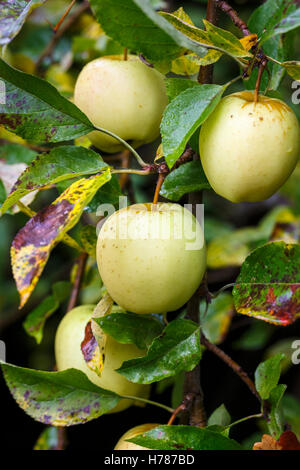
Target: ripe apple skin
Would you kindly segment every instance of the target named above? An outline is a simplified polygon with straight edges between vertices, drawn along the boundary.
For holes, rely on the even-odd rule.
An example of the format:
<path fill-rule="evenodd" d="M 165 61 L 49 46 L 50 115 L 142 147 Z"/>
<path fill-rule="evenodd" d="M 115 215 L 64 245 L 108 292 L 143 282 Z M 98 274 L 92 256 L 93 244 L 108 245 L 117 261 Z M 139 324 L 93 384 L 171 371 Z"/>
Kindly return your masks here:
<path fill-rule="evenodd" d="M 151 142 L 159 136 L 162 114 L 168 102 L 163 75 L 154 69 L 143 64 L 137 56 L 129 55 L 126 61 L 120 56 L 105 56 L 90 62 L 83 68 L 79 75 L 75 86 L 74 97 L 75 104 L 86 114 L 93 124 L 111 131 L 130 143 L 134 147 Z M 101 132 L 94 131 L 88 135 L 93 144 L 100 149 L 108 153 L 114 153 L 125 149 L 117 140 Z"/>
<path fill-rule="evenodd" d="M 151 450 L 149 449 L 130 442 L 126 442 L 127 439 L 132 439 L 138 435 L 141 434 L 145 433 L 158 426 L 160 425 L 158 424 L 147 423 L 147 424 L 140 425 L 133 428 L 126 432 L 119 440 L 114 449 L 115 450 Z"/>
<path fill-rule="evenodd" d="M 110 295 L 116 303 L 128 311 L 140 314 L 163 313 L 176 310 L 184 305 L 190 298 L 200 284 L 206 268 L 206 251 L 202 227 L 192 213 L 178 204 L 164 203 L 158 203 L 153 210 L 153 204 L 136 204 L 120 210 L 111 215 L 103 225 L 99 234 L 97 246 L 97 259 L 100 275 Z M 198 242 L 196 249 L 186 249 L 191 247 L 190 241 L 197 236 Z"/>
<path fill-rule="evenodd" d="M 254 92 L 243 91 L 245 92 L 235 93 L 223 98 L 219 104 L 203 125 L 200 134 L 199 144 L 201 160 L 205 174 L 216 193 L 233 202 L 254 202 L 264 200 L 273 195 L 285 182 L 294 170 L 298 160 L 300 151 L 300 137 L 299 124 L 297 118 L 291 109 L 285 103 L 280 100 L 259 95 L 259 102 L 254 104 Z"/>
<path fill-rule="evenodd" d="M 150 388 L 148 385 L 143 385 L 130 382 L 114 370 L 119 368 L 124 361 L 145 355 L 145 353 L 132 344 L 120 344 L 111 337 L 107 336 L 105 352 L 105 362 L 101 377 L 88 368 L 81 351 L 81 343 L 84 339 L 85 329 L 86 325 L 91 318 L 95 305 L 83 305 L 73 309 L 64 316 L 58 327 L 55 340 L 55 353 L 57 369 L 60 371 L 70 368 L 74 368 L 80 370 L 86 374 L 90 381 L 102 388 L 113 391 L 118 394 L 147 398 L 149 394 Z M 124 400 L 120 401 L 117 405 L 110 413 L 118 412 L 127 408 L 133 404 L 132 400 Z M 140 403 L 136 402 L 134 404 Z"/>

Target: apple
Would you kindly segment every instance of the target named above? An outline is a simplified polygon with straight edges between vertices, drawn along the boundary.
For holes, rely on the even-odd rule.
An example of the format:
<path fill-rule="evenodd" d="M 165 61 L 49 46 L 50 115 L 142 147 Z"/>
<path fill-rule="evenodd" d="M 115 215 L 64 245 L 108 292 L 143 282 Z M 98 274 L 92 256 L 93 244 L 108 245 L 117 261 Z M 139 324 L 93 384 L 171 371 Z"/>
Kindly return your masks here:
<path fill-rule="evenodd" d="M 205 174 L 216 193 L 233 202 L 254 202 L 264 200 L 273 195 L 285 182 L 294 170 L 299 158 L 300 150 L 300 134 L 298 120 L 291 108 L 280 100 L 260 95 L 258 103 L 254 103 L 254 92 L 245 91 L 234 93 L 222 99 L 216 108 L 204 123 L 201 129 L 199 143 L 201 160 Z"/>
<path fill-rule="evenodd" d="M 133 205 L 122 209 L 111 215 L 104 223 L 99 233 L 97 245 L 97 261 L 100 275 L 110 295 L 116 303 L 127 311 L 140 314 L 161 313 L 177 310 L 187 302 L 200 284 L 206 268 L 206 252 L 203 232 L 200 224 L 190 211 L 178 204 L 166 203 L 159 203 L 155 205 L 147 203 Z"/>
<path fill-rule="evenodd" d="M 133 428 L 126 432 L 119 440 L 114 449 L 115 450 L 152 450 L 127 441 L 128 439 L 132 439 L 138 435 L 141 434 L 145 433 L 158 426 L 160 425 L 158 424 L 152 424 L 148 423 L 146 424 L 140 425 Z"/>
<path fill-rule="evenodd" d="M 104 128 L 114 133 L 130 143 L 134 147 L 151 142 L 159 136 L 160 130 L 160 124 L 163 112 L 168 102 L 163 75 L 154 69 L 147 66 L 136 56 L 130 55 L 126 61 L 121 55 L 101 57 L 88 63 L 79 74 L 75 87 L 74 96 L 74 102 L 88 117 L 95 126 Z M 95 146 L 108 153 L 114 153 L 125 149 L 116 139 L 98 131 L 93 131 L 88 136 Z"/>
<path fill-rule="evenodd" d="M 119 343 L 109 336 L 107 336 L 105 351 L 105 359 L 104 366 L 101 377 L 100 377 L 88 367 L 84 359 L 81 349 L 81 343 L 84 338 L 86 325 L 91 318 L 95 305 L 83 305 L 73 309 L 64 316 L 57 329 L 55 341 L 55 353 L 57 369 L 61 371 L 66 369 L 73 368 L 80 370 L 86 374 L 90 381 L 102 388 L 113 391 L 118 394 L 132 396 L 147 398 L 149 394 L 150 389 L 149 385 L 136 384 L 131 382 L 115 371 L 121 366 L 124 361 L 145 355 L 145 353 L 132 344 L 123 344 Z M 133 404 L 133 401 L 125 399 L 119 402 L 118 404 L 110 413 L 124 410 Z M 140 404 L 138 402 L 134 402 L 134 404 Z"/>

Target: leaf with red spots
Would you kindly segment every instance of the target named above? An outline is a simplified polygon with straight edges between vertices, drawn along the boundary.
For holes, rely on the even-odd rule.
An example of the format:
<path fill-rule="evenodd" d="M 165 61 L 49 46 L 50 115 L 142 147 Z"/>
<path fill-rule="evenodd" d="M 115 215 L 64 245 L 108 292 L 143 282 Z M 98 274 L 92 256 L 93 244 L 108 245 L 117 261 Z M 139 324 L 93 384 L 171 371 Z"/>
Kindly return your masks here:
<path fill-rule="evenodd" d="M 294 322 L 300 315 L 300 244 L 287 244 L 283 242 L 272 242 L 261 247 L 252 252 L 247 258 L 242 266 L 236 285 L 233 290 L 233 294 L 235 307 L 238 313 L 244 314 L 272 323 L 285 326 Z"/>
<path fill-rule="evenodd" d="M 0 0 L 0 29 L 1 33 L 0 40 L 0 46 L 4 46 L 11 42 L 14 38 L 19 32 L 22 27 L 28 16 L 32 11 L 32 10 L 41 5 L 46 1 L 44 0 Z"/>
<path fill-rule="evenodd" d="M 30 416 L 36 420 L 48 425 L 63 426 L 67 426 L 84 423 L 96 418 L 113 409 L 120 400 L 119 396 L 113 392 L 100 388 L 89 381 L 85 374 L 78 370 L 74 369 L 70 369 L 60 372 L 49 372 L 23 368 L 3 363 L 1 365 L 6 383 L 13 397 L 21 408 Z"/>
<path fill-rule="evenodd" d="M 84 208 L 89 202 L 100 187 L 110 180 L 111 176 L 109 169 L 107 168 L 100 174 L 87 178 L 80 179 L 74 183 L 65 191 L 49 206 L 42 210 L 29 220 L 25 226 L 18 232 L 12 243 L 11 252 L 12 265 L 13 273 L 20 296 L 20 308 L 24 306 L 35 287 L 39 279 L 48 260 L 51 250 L 61 241 L 64 236 L 78 221 Z"/>
<path fill-rule="evenodd" d="M 0 78 L 4 85 L 6 98 L 4 104 L 0 104 L 0 124 L 9 130 L 29 141 L 34 142 L 56 142 L 72 140 L 91 131 L 94 127 L 87 117 L 72 103 L 58 93 L 58 92 L 51 84 L 44 80 L 35 76 L 22 72 L 11 67 L 0 58 Z"/>
<path fill-rule="evenodd" d="M 51 184 L 55 184 L 62 181 L 81 176 L 96 173 L 108 166 L 96 152 L 82 147 L 70 146 L 61 146 L 53 149 L 48 153 L 38 155 L 19 177 L 13 186 L 9 195 L 3 205 L 1 211 L 2 214 L 23 197 L 35 190 L 39 189 Z"/>

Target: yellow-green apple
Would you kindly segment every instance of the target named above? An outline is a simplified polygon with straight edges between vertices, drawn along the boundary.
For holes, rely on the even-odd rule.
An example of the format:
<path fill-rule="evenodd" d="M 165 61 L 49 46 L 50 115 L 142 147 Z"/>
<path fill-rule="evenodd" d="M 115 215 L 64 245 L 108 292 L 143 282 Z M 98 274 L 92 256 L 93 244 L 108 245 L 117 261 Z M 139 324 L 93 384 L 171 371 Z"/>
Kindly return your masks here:
<path fill-rule="evenodd" d="M 159 136 L 162 114 L 168 102 L 163 75 L 154 69 L 147 66 L 139 60 L 137 56 L 129 55 L 127 60 L 123 60 L 123 56 L 105 56 L 89 62 L 81 71 L 76 82 L 74 94 L 74 102 L 88 117 L 94 125 L 110 131 L 127 141 L 134 147 L 151 142 Z M 116 139 L 98 131 L 94 131 L 88 135 L 94 145 L 105 152 L 112 153 L 120 151 L 125 148 Z"/>
<path fill-rule="evenodd" d="M 298 120 L 292 109 L 281 100 L 260 95 L 257 103 L 254 102 L 254 92 L 245 91 L 232 94 L 222 99 L 216 108 L 202 126 L 199 143 L 201 160 L 205 174 L 216 193 L 233 202 L 240 202 L 245 201 L 252 202 L 264 200 L 273 195 L 285 182 L 294 170 L 299 158 L 300 148 L 300 133 Z"/>
<path fill-rule="evenodd" d="M 119 343 L 109 336 L 107 336 L 105 348 L 105 359 L 103 371 L 100 377 L 87 366 L 81 350 L 81 344 L 85 336 L 85 328 L 92 316 L 95 306 L 91 305 L 83 305 L 73 309 L 65 315 L 60 323 L 56 333 L 55 344 L 55 352 L 57 369 L 61 371 L 66 369 L 73 368 L 80 370 L 85 373 L 92 382 L 102 388 L 113 391 L 118 394 L 123 395 L 147 398 L 149 394 L 149 385 L 143 385 L 130 382 L 116 371 L 124 361 L 145 355 L 145 353 L 132 344 L 123 344 Z M 132 400 L 125 399 L 120 401 L 116 407 L 111 412 L 121 411 L 133 404 Z"/>
<path fill-rule="evenodd" d="M 140 425 L 133 428 L 126 432 L 119 440 L 114 449 L 115 450 L 151 450 L 149 449 L 127 441 L 128 439 L 132 439 L 141 434 L 145 433 L 158 426 L 160 425 L 156 424 L 152 424 L 148 423 L 146 424 Z"/>
<path fill-rule="evenodd" d="M 178 204 L 166 203 L 159 203 L 155 205 L 147 203 L 133 205 L 122 209 L 111 215 L 104 223 L 99 233 L 97 247 L 97 259 L 100 275 L 110 295 L 116 303 L 128 311 L 141 314 L 160 313 L 177 310 L 187 302 L 200 284 L 206 268 L 206 252 L 203 231 L 201 225 L 189 210 Z"/>

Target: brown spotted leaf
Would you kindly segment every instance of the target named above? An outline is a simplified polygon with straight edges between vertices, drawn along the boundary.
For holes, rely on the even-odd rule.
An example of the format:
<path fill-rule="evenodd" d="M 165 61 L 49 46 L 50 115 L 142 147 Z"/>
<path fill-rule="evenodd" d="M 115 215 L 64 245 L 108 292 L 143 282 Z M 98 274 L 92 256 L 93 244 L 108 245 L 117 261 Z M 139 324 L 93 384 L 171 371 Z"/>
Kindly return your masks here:
<path fill-rule="evenodd" d="M 12 243 L 11 252 L 12 265 L 13 273 L 20 296 L 20 308 L 23 307 L 34 289 L 41 275 L 49 257 L 51 250 L 61 241 L 64 236 L 78 221 L 84 208 L 93 197 L 100 187 L 110 180 L 111 176 L 109 169 L 105 169 L 102 173 L 88 178 L 84 178 L 75 182 L 66 190 L 49 206 L 43 209 L 28 221 L 26 225 L 18 232 Z"/>
<path fill-rule="evenodd" d="M 271 242 L 253 251 L 246 259 L 243 265 L 236 285 L 233 290 L 233 294 L 235 307 L 238 313 L 245 314 L 272 323 L 285 326 L 294 322 L 300 315 L 300 244 L 287 244 L 281 241 L 279 242 Z"/>
<path fill-rule="evenodd" d="M 102 389 L 89 381 L 85 374 L 78 370 L 74 369 L 70 369 L 59 372 L 49 372 L 23 368 L 4 363 L 1 365 L 6 383 L 13 397 L 21 408 L 30 416 L 36 420 L 48 425 L 63 426 L 67 426 L 84 423 L 100 416 L 114 408 L 120 400 L 119 396 L 111 391 Z"/>
<path fill-rule="evenodd" d="M 85 329 L 85 337 L 81 344 L 81 348 L 84 359 L 88 367 L 99 376 L 101 376 L 104 365 L 106 340 L 107 336 L 98 324 L 92 319 L 101 318 L 112 310 L 113 302 L 112 298 L 106 293 L 103 298 L 99 301 L 93 313 L 91 321 L 88 322 Z"/>
<path fill-rule="evenodd" d="M 58 142 L 72 140 L 93 130 L 93 126 L 87 117 L 71 102 L 59 94 L 57 89 L 41 78 L 22 72 L 11 67 L 0 58 L 0 78 L 5 87 L 6 97 L 5 103 L 0 105 L 0 125 L 3 125 L 6 129 L 31 142 Z"/>
<path fill-rule="evenodd" d="M 31 11 L 45 2 L 45 0 L 0 0 L 0 29 L 1 33 L 0 38 L 0 46 L 7 45 L 19 32 Z"/>

